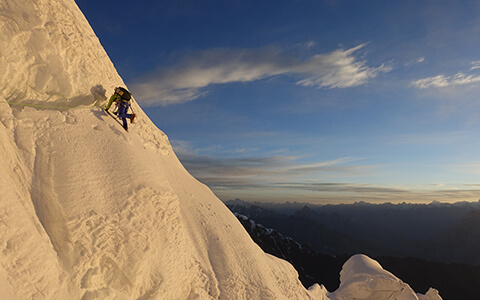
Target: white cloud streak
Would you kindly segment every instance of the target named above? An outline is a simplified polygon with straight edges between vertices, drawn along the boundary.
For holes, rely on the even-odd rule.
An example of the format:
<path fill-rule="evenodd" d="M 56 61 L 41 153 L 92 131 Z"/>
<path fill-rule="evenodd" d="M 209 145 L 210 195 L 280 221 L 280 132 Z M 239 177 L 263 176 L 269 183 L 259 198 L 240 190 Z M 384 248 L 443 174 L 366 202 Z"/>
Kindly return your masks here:
<path fill-rule="evenodd" d="M 472 68 L 471 66 L 470 70 L 480 69 L 480 60 L 475 61 L 471 62 Z"/>
<path fill-rule="evenodd" d="M 387 165 L 378 165 L 356 164 L 362 158 L 344 157 L 310 164 L 300 163 L 301 157 L 285 156 L 257 156 L 243 157 L 215 155 L 204 155 L 200 154 L 205 149 L 194 149 L 190 143 L 182 141 L 172 141 L 175 151 L 186 168 L 198 179 L 209 186 L 223 200 L 233 199 L 238 197 L 250 201 L 256 200 L 275 201 L 296 201 L 333 203 L 361 201 L 376 202 L 421 202 L 444 201 L 448 202 L 465 201 L 472 201 L 478 199 L 479 189 L 480 184 L 468 183 L 457 186 L 445 186 L 445 184 L 431 184 L 410 186 L 386 185 L 378 185 L 331 181 L 337 179 L 343 179 L 376 173 L 382 170 Z M 454 166 L 455 171 L 468 174 L 478 174 L 480 169 L 478 162 Z"/>
<path fill-rule="evenodd" d="M 467 85 L 475 83 L 480 82 L 480 75 L 467 75 L 460 72 L 452 76 L 438 75 L 439 76 L 430 77 L 414 81 L 410 84 L 413 86 L 420 89 L 433 88 L 442 88 L 454 86 L 458 86 Z"/>
<path fill-rule="evenodd" d="M 405 67 L 409 68 L 415 65 L 420 64 L 425 62 L 425 57 L 419 57 L 419 58 L 413 61 L 410 61 L 404 64 Z"/>
<path fill-rule="evenodd" d="M 365 61 L 360 60 L 354 55 L 366 45 L 362 45 L 346 50 L 339 49 L 330 53 L 315 55 L 308 60 L 304 61 L 275 49 L 214 49 L 192 54 L 184 57 L 177 64 L 158 70 L 135 81 L 131 88 L 137 99 L 146 105 L 165 105 L 190 101 L 203 96 L 208 92 L 204 89 L 213 84 L 222 84 L 236 82 L 249 82 L 280 75 L 290 75 L 302 78 L 295 83 L 300 86 L 323 88 L 343 88 L 352 87 L 364 84 L 370 79 L 376 77 L 379 72 L 387 72 L 392 69 L 383 65 L 376 68 L 368 67 Z"/>
<path fill-rule="evenodd" d="M 198 153 L 200 149 L 193 149 L 189 143 L 180 141 L 172 141 L 175 151 L 186 168 L 197 178 L 215 190 L 222 189 L 254 189 L 279 188 L 284 189 L 286 185 L 293 184 L 292 180 L 309 181 L 312 176 L 326 178 L 341 176 L 358 176 L 368 173 L 373 169 L 377 169 L 383 167 L 378 165 L 358 165 L 352 163 L 362 160 L 359 158 L 345 157 L 314 163 L 300 163 L 301 157 L 285 156 L 255 156 L 245 157 L 213 155 L 203 155 Z"/>
<path fill-rule="evenodd" d="M 459 71 L 456 75 L 447 76 L 442 74 L 417 80 L 411 82 L 410 85 L 419 89 L 438 88 L 445 88 L 449 87 L 462 86 L 474 84 L 480 82 L 480 75 L 474 74 L 469 75 Z M 469 69 L 472 71 L 480 68 L 480 60 L 471 62 L 472 67 Z"/>

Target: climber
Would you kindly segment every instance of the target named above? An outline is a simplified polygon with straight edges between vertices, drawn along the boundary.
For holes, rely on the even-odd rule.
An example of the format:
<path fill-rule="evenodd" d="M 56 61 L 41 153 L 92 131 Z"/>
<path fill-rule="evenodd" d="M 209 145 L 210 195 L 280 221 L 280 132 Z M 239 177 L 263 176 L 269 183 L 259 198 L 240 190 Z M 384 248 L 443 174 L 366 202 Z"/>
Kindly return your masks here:
<path fill-rule="evenodd" d="M 108 103 L 105 109 L 107 113 L 113 102 L 115 102 L 118 108 L 117 113 L 118 113 L 118 117 L 122 119 L 123 123 L 123 128 L 128 131 L 127 119 L 128 117 L 133 124 L 136 116 L 134 113 L 130 114 L 127 113 L 130 106 L 131 94 L 129 91 L 122 87 L 116 87 L 114 94 L 110 98 Z"/>

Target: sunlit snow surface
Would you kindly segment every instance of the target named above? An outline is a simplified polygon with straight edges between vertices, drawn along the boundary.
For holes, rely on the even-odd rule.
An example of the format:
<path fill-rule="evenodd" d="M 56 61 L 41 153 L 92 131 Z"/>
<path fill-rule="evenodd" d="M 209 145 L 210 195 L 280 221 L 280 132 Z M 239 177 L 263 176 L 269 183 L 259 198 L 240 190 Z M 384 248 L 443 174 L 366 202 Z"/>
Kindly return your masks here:
<path fill-rule="evenodd" d="M 129 134 L 95 105 L 103 104 L 115 86 L 124 84 L 83 15 L 72 0 L 2 0 L 0 4 L 0 164 L 0 294 L 3 299 L 326 299 L 388 299 L 394 294 L 403 299 L 417 299 L 415 293 L 406 285 L 365 256 L 354 256 L 343 268 L 341 289 L 330 294 L 319 284 L 308 290 L 303 288 L 293 267 L 286 262 L 266 254 L 253 242 L 238 221 L 207 187 L 188 174 L 174 154 L 166 136 L 156 128 L 135 102 L 137 122 L 131 125 Z M 421 299 L 441 299 L 433 291 Z"/>
<path fill-rule="evenodd" d="M 378 262 L 364 255 L 354 255 L 343 266 L 340 276 L 341 284 L 339 289 L 330 295 L 331 299 L 343 300 L 352 299 L 369 299 L 374 300 L 387 299 L 406 300 L 415 299 L 426 300 L 441 299 L 437 291 L 433 289 L 429 290 L 426 295 L 415 294 L 408 284 L 404 283 L 389 272 L 383 269 Z"/>

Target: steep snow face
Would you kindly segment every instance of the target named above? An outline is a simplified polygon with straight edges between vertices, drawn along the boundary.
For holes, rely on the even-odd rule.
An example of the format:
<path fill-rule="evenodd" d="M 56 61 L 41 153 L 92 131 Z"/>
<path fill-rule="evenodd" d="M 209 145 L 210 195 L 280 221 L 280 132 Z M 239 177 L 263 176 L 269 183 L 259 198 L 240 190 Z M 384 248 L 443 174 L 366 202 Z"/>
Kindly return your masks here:
<path fill-rule="evenodd" d="M 234 217 L 208 189 L 189 175 L 175 157 L 164 136 L 158 130 L 149 132 L 158 145 L 144 139 L 134 132 L 148 130 L 147 125 L 140 123 L 128 134 L 112 119 L 99 110 L 38 110 L 34 108 L 11 109 L 4 103 L 0 110 L 0 143 L 2 147 L 2 163 L 0 215 L 1 252 L 0 287 L 14 294 L 13 299 L 150 299 L 309 299 L 313 295 L 302 287 L 293 268 L 286 263 L 265 254 L 255 245 Z"/>

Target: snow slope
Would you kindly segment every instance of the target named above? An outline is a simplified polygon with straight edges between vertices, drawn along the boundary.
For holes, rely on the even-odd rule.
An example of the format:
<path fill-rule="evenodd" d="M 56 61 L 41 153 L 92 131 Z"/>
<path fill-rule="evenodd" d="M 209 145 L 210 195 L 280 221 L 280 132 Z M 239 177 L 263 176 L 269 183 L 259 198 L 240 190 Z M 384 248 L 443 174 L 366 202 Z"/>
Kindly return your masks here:
<path fill-rule="evenodd" d="M 3 299 L 327 299 L 328 292 L 317 284 L 307 291 L 303 288 L 293 267 L 284 261 L 265 254 L 250 238 L 238 221 L 207 187 L 188 174 L 176 157 L 165 135 L 155 127 L 135 102 L 138 119 L 128 134 L 112 119 L 94 105 L 104 103 L 115 87 L 124 84 L 83 15 L 73 0 L 2 0 L 0 5 L 0 144 L 0 293 Z M 341 299 L 342 287 L 333 296 Z"/>

